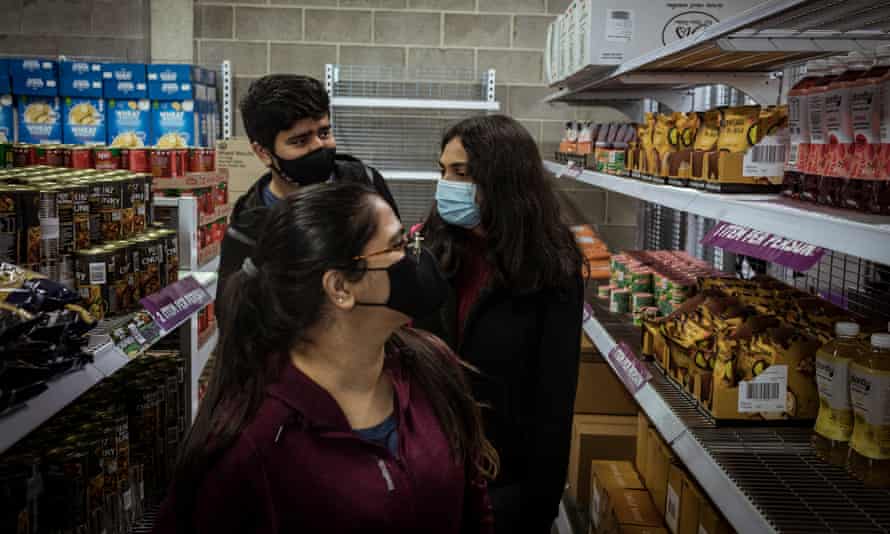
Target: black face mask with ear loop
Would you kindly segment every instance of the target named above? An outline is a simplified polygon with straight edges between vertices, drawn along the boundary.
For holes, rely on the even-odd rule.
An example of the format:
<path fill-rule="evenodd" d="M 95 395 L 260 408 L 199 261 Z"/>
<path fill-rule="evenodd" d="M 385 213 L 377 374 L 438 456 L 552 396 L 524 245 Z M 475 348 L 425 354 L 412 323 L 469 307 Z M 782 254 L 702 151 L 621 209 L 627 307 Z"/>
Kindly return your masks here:
<path fill-rule="evenodd" d="M 367 271 L 387 271 L 390 282 L 390 294 L 388 300 L 384 303 L 355 302 L 357 305 L 387 307 L 400 312 L 413 319 L 426 317 L 436 312 L 444 303 L 448 293 L 449 285 L 439 269 L 436 260 L 428 250 L 421 248 L 417 255 L 409 249 L 404 257 L 387 268 L 368 268 Z"/>
<path fill-rule="evenodd" d="M 330 179 L 333 173 L 336 153 L 336 148 L 321 148 L 295 159 L 284 159 L 277 156 L 273 150 L 268 150 L 273 163 L 272 167 L 283 179 L 295 184 L 306 186 L 324 182 Z"/>

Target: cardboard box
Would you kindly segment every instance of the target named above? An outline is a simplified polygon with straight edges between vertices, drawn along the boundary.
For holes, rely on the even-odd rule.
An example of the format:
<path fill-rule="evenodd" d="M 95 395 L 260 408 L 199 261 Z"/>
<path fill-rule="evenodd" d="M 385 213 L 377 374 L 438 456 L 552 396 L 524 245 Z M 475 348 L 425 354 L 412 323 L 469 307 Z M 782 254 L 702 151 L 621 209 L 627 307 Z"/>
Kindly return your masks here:
<path fill-rule="evenodd" d="M 659 526 L 647 526 L 625 525 L 619 525 L 616 534 L 668 534 L 668 530 Z"/>
<path fill-rule="evenodd" d="M 92 145 L 106 145 L 106 124 L 105 101 L 100 98 L 63 97 L 63 110 L 62 114 L 63 124 L 63 142 L 67 144 Z"/>
<path fill-rule="evenodd" d="M 628 415 L 635 415 L 637 411 L 636 403 L 623 384 L 618 379 L 608 364 L 603 361 L 601 357 L 584 355 L 580 362 L 577 389 L 574 410 L 574 414 Z"/>
<path fill-rule="evenodd" d="M 590 498 L 591 465 L 593 460 L 632 460 L 635 452 L 636 438 L 636 421 L 634 417 L 586 415 L 576 415 L 573 419 L 573 428 L 569 468 L 569 494 L 575 501 L 580 509 L 586 513 Z"/>
<path fill-rule="evenodd" d="M 16 59 L 9 62 L 13 93 L 17 95 L 40 96 L 54 97 L 58 95 L 58 67 L 56 61 L 40 59 Z"/>
<path fill-rule="evenodd" d="M 136 63 L 105 63 L 103 67 L 103 94 L 106 99 L 142 99 L 148 97 L 146 65 Z"/>
<path fill-rule="evenodd" d="M 648 443 L 646 485 L 652 495 L 653 501 L 660 514 L 664 517 L 668 481 L 671 465 L 674 460 L 674 456 L 669 447 L 661 438 L 654 429 L 650 429 Z"/>
<path fill-rule="evenodd" d="M 637 417 L 637 445 L 635 457 L 635 468 L 645 483 L 645 476 L 647 472 L 647 458 L 649 443 L 649 430 L 653 428 L 650 424 L 646 415 L 642 412 L 638 412 Z"/>
<path fill-rule="evenodd" d="M 10 74 L 10 63 L 8 59 L 0 59 L 0 95 L 12 94 L 12 90 Z"/>
<path fill-rule="evenodd" d="M 19 120 L 18 141 L 22 143 L 35 144 L 60 144 L 62 140 L 62 116 L 61 103 L 59 97 L 44 97 L 18 96 L 18 116 Z"/>
<path fill-rule="evenodd" d="M 197 76 L 196 67 L 184 64 L 154 64 L 147 66 L 148 95 L 151 100 L 176 101 L 197 99 L 195 85 Z"/>
<path fill-rule="evenodd" d="M 698 529 L 696 534 L 735 534 L 734 530 L 711 504 L 705 498 L 700 504 Z"/>
<path fill-rule="evenodd" d="M 151 143 L 151 108 L 150 101 L 146 99 L 138 100 L 117 100 L 113 99 L 107 101 L 107 143 L 112 146 L 133 148 L 147 146 Z"/>
<path fill-rule="evenodd" d="M 10 143 L 15 142 L 17 138 L 15 114 L 15 108 L 12 95 L 6 94 L 0 95 L 0 142 L 5 143 Z"/>
<path fill-rule="evenodd" d="M 581 349 L 582 361 L 585 356 L 599 356 L 598 349 L 594 346 L 592 342 L 585 332 L 582 331 L 581 336 L 580 345 Z"/>
<path fill-rule="evenodd" d="M 199 131 L 198 122 L 198 114 L 193 100 L 186 100 L 182 101 L 154 101 L 150 104 L 152 109 L 151 120 L 151 145 L 170 148 L 182 148 L 197 145 L 197 135 Z"/>
<path fill-rule="evenodd" d="M 600 530 L 607 533 L 616 533 L 624 532 L 624 528 L 631 526 L 644 527 L 663 527 L 663 521 L 653 504 L 649 493 L 640 489 L 625 489 L 614 492 L 610 517 L 604 523 Z"/>
<path fill-rule="evenodd" d="M 755 158 L 762 154 L 761 149 L 774 144 L 787 146 L 787 128 L 782 134 L 764 137 L 758 144 L 744 153 L 735 153 L 723 151 L 708 152 L 707 178 L 703 187 L 707 190 L 716 192 L 737 193 L 779 192 L 782 183 L 784 163 L 759 163 Z"/>
<path fill-rule="evenodd" d="M 62 61 L 59 65 L 60 86 L 59 91 L 60 96 L 67 96 L 85 98 L 103 98 L 102 63 L 71 61 Z"/>
<path fill-rule="evenodd" d="M 237 137 L 220 141 L 217 145 L 217 168 L 229 170 L 229 190 L 231 195 L 236 198 L 246 192 L 268 170 L 254 153 L 248 139 L 241 137 Z"/>
<path fill-rule="evenodd" d="M 626 461 L 602 461 L 594 460 L 591 466 L 591 497 L 588 509 L 588 516 L 593 525 L 598 528 L 603 525 L 606 519 L 611 513 L 613 494 L 624 489 L 633 489 L 646 490 L 632 464 Z"/>
<path fill-rule="evenodd" d="M 698 534 L 698 525 L 699 521 L 701 504 L 704 500 L 702 493 L 699 489 L 697 484 L 691 478 L 689 474 L 684 472 L 683 475 L 681 500 L 680 509 L 679 534 Z"/>
<path fill-rule="evenodd" d="M 665 521 L 669 531 L 673 534 L 679 534 L 681 516 L 681 500 L 683 493 L 683 481 L 685 477 L 683 469 L 677 465 L 671 465 L 670 467 L 666 494 L 665 507 Z"/>

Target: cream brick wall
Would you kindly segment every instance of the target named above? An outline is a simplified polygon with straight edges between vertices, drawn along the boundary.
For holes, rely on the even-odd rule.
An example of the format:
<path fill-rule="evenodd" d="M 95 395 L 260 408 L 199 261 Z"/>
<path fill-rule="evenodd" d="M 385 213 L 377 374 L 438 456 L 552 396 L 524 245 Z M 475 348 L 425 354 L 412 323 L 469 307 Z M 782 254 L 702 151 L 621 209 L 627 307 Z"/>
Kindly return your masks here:
<path fill-rule="evenodd" d="M 323 77 L 325 63 L 418 65 L 433 64 L 497 70 L 497 97 L 504 113 L 519 119 L 537 141 L 545 158 L 553 155 L 566 120 L 577 119 L 601 121 L 627 120 L 623 114 L 609 107 L 583 107 L 543 104 L 541 99 L 552 91 L 543 81 L 543 51 L 548 23 L 568 6 L 569 0 L 195 0 L 195 50 L 197 62 L 207 65 L 231 59 L 236 79 L 234 95 L 236 103 L 253 79 L 270 72 L 294 72 Z M 572 221 L 598 224 L 614 237 L 609 240 L 614 248 L 633 247 L 636 201 L 566 180 L 558 184 L 566 212 Z M 235 115 L 236 135 L 244 135 L 240 115 Z"/>

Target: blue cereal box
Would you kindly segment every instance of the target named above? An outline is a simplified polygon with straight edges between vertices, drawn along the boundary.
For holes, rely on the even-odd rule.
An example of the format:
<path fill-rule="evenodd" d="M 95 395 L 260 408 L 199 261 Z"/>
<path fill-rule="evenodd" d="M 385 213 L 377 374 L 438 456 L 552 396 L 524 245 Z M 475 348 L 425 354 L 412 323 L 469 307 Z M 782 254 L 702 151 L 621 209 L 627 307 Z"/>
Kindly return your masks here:
<path fill-rule="evenodd" d="M 197 145 L 196 135 L 198 131 L 196 123 L 198 117 L 193 99 L 182 101 L 152 101 L 151 145 L 161 148 L 183 148 Z"/>
<path fill-rule="evenodd" d="M 153 100 L 184 100 L 195 99 L 195 84 L 198 80 L 196 67 L 190 65 L 172 64 L 147 65 L 149 98 Z"/>
<path fill-rule="evenodd" d="M 105 63 L 103 67 L 103 93 L 106 99 L 135 99 L 148 98 L 146 69 L 144 64 L 128 63 Z"/>
<path fill-rule="evenodd" d="M 0 96 L 0 143 L 14 143 L 16 139 L 15 124 L 14 118 L 15 114 L 15 109 L 13 103 L 13 99 L 11 95 L 5 94 Z M 2 167 L 2 162 L 0 162 L 0 167 Z"/>
<path fill-rule="evenodd" d="M 59 65 L 60 86 L 59 90 L 60 96 L 65 96 L 89 98 L 101 98 L 103 94 L 103 67 L 101 63 L 75 61 L 62 61 Z"/>
<path fill-rule="evenodd" d="M 10 94 L 12 92 L 10 79 L 9 60 L 0 58 L 0 95 Z"/>
<path fill-rule="evenodd" d="M 63 143 L 68 144 L 91 145 L 104 145 L 106 141 L 106 118 L 105 101 L 100 98 L 89 98 L 63 97 Z"/>
<path fill-rule="evenodd" d="M 148 99 L 140 100 L 109 100 L 107 113 L 108 139 L 108 144 L 115 147 L 137 148 L 150 145 L 152 141 L 151 136 L 151 106 Z"/>
<path fill-rule="evenodd" d="M 32 144 L 60 144 L 62 140 L 62 112 L 59 97 L 44 97 L 18 96 L 18 111 L 19 123 L 18 142 Z"/>
<path fill-rule="evenodd" d="M 12 79 L 13 93 L 17 95 L 40 96 L 58 96 L 58 83 L 57 62 L 43 59 L 19 59 L 10 61 L 10 71 Z"/>

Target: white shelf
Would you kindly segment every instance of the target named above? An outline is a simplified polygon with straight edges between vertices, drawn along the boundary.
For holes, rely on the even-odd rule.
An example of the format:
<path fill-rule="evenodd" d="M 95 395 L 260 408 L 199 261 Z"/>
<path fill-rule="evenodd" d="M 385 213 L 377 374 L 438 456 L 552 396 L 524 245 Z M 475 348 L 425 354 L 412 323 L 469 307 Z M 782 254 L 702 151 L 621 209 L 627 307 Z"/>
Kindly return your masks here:
<path fill-rule="evenodd" d="M 759 230 L 773 233 L 882 264 L 890 265 L 890 217 L 860 214 L 787 199 L 774 195 L 733 195 L 709 193 L 692 189 L 647 183 L 633 179 L 585 170 L 575 179 L 584 183 L 678 210 Z M 544 166 L 556 175 L 562 175 L 566 169 L 565 165 L 547 161 Z"/>
<path fill-rule="evenodd" d="M 551 101 L 570 101 L 621 98 L 622 91 L 630 91 L 623 98 L 654 98 L 660 100 L 665 94 L 651 94 L 661 89 L 725 83 L 745 92 L 762 104 L 774 104 L 782 85 L 768 75 L 792 64 L 799 64 L 811 58 L 857 51 L 869 51 L 890 40 L 890 26 L 886 19 L 887 0 L 839 2 L 835 0 L 775 0 L 765 2 L 694 34 L 619 65 L 611 71 L 585 70 L 575 73 L 556 85 L 562 88 L 544 100 Z"/>
<path fill-rule="evenodd" d="M 330 104 L 335 107 L 399 108 L 404 109 L 427 109 L 450 110 L 497 111 L 501 108 L 498 102 L 470 100 L 447 100 L 400 98 L 373 97 L 333 97 Z"/>
<path fill-rule="evenodd" d="M 0 454 L 6 450 L 86 392 L 91 387 L 106 377 L 110 376 L 132 360 L 109 341 L 105 341 L 93 348 L 94 362 L 86 365 L 81 369 L 55 378 L 47 383 L 48 389 L 41 394 L 29 400 L 17 409 L 0 417 Z M 183 276 L 191 275 L 206 288 L 215 286 L 217 278 L 216 273 L 194 273 L 182 272 Z M 204 357 L 204 364 L 215 342 L 213 336 L 202 348 L 206 354 L 197 350 L 198 357 Z M 177 327 L 190 320 L 195 321 L 193 316 L 180 323 Z M 169 332 L 162 332 L 162 338 Z"/>
<path fill-rule="evenodd" d="M 708 452 L 687 428 L 680 418 L 650 383 L 646 383 L 634 396 L 636 401 L 660 434 L 714 502 L 717 507 L 738 532 L 749 533 L 770 533 L 776 531 L 769 522 L 737 486 L 730 477 L 714 460 Z M 595 316 L 591 315 L 583 324 L 583 329 L 603 355 L 608 354 L 618 344 Z M 604 358 L 612 366 L 610 358 Z"/>

